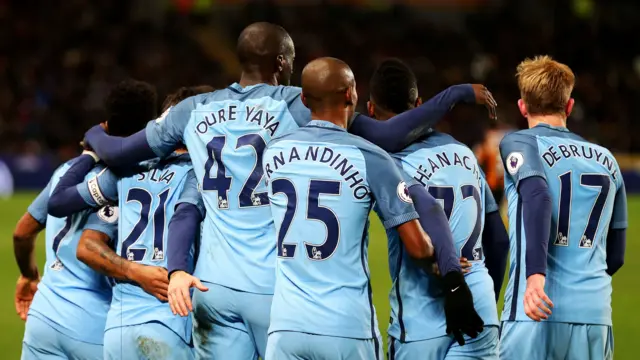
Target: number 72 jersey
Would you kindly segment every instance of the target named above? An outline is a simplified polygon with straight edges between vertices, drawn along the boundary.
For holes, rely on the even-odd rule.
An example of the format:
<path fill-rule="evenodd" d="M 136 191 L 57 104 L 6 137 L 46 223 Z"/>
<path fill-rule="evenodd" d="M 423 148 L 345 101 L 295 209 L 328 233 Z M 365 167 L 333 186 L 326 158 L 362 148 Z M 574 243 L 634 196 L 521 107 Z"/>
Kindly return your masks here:
<path fill-rule="evenodd" d="M 449 221 L 457 254 L 472 261 L 472 268 L 465 278 L 473 294 L 475 308 L 487 326 L 498 326 L 498 319 L 492 280 L 484 263 L 484 255 L 482 243 L 485 215 L 498 210 L 492 195 L 472 151 L 449 135 L 438 132 L 434 132 L 426 138 L 392 155 L 404 172 L 421 185 L 440 203 Z M 389 264 L 393 285 L 390 295 L 391 311 L 389 334 L 400 341 L 417 341 L 446 336 L 446 319 L 443 312 L 444 297 L 438 280 L 415 265 L 406 252 L 397 231 L 392 229 L 387 231 L 389 252 Z"/>
<path fill-rule="evenodd" d="M 524 207 L 518 191 L 519 183 L 526 178 L 536 176 L 546 179 L 552 201 L 552 219 L 549 242 L 545 291 L 555 305 L 549 321 L 585 324 L 611 325 L 611 278 L 606 272 L 606 242 L 609 229 L 622 229 L 627 227 L 626 196 L 622 176 L 615 158 L 606 148 L 590 143 L 565 129 L 542 124 L 533 128 L 516 132 L 506 136 L 499 147 L 505 168 L 505 189 L 508 200 L 511 264 L 502 320 L 529 321 L 523 310 L 523 299 L 526 282 L 525 258 L 526 242 L 523 224 L 523 213 L 537 210 Z"/>

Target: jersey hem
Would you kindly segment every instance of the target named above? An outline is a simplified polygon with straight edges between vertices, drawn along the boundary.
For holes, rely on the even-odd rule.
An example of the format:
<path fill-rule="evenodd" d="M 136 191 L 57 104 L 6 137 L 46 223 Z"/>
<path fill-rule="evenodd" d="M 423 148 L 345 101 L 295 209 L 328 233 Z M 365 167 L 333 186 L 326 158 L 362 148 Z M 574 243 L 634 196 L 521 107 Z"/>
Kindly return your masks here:
<path fill-rule="evenodd" d="M 407 337 L 405 334 L 405 339 L 404 341 L 400 341 L 400 339 L 399 335 L 397 336 L 391 332 L 386 333 L 388 336 L 393 338 L 397 341 L 399 341 L 404 344 L 414 342 L 431 340 L 436 339 L 442 337 L 448 336 L 445 331 L 439 335 L 433 334 L 435 335 L 429 335 L 414 337 Z M 498 328 L 500 327 L 500 323 L 496 323 L 498 324 L 486 324 L 484 325 L 485 329 L 488 328 L 493 327 Z"/>
<path fill-rule="evenodd" d="M 318 336 L 322 336 L 342 338 L 350 339 L 367 340 L 377 339 L 378 334 L 376 334 L 376 337 L 366 336 L 356 336 L 344 335 L 340 335 L 325 333 L 306 331 L 290 329 L 275 329 L 273 330 L 269 329 L 268 334 L 270 335 L 277 332 L 293 332 L 306 334 Z"/>
<path fill-rule="evenodd" d="M 540 322 L 543 323 L 561 323 L 579 325 L 591 325 L 608 326 L 612 326 L 612 322 L 607 322 L 601 321 L 603 322 L 593 321 L 586 322 L 584 321 L 572 321 L 552 320 L 547 320 Z M 535 322 L 535 321 L 527 317 L 526 319 L 520 319 L 516 318 L 515 320 L 501 320 L 500 322 L 501 324 L 507 322 Z"/>
<path fill-rule="evenodd" d="M 151 321 L 146 321 L 134 324 L 121 325 L 105 326 L 104 332 L 106 333 L 109 330 L 128 327 L 145 325 L 146 324 L 156 323 L 161 325 L 165 327 L 171 331 L 175 334 L 187 344 L 189 344 L 191 340 L 191 334 L 186 334 L 182 335 L 176 331 L 170 326 L 163 322 L 159 320 L 149 320 Z"/>
<path fill-rule="evenodd" d="M 103 345 L 103 341 L 101 342 L 96 342 L 84 339 L 78 338 L 80 337 L 73 336 L 68 333 L 71 329 L 62 326 L 56 323 L 52 320 L 48 318 L 43 314 L 34 309 L 30 309 L 27 316 L 33 316 L 44 322 L 54 330 L 59 333 L 71 339 L 85 343 L 95 345 Z M 56 327 L 64 328 L 64 331 L 62 331 Z"/>
<path fill-rule="evenodd" d="M 267 295 L 272 296 L 274 295 L 274 291 L 269 292 L 265 292 L 252 290 L 248 290 L 237 287 L 233 287 L 217 281 L 208 280 L 201 278 L 200 277 L 201 282 L 206 283 L 213 284 L 224 287 L 233 291 L 242 292 L 253 294 L 262 295 Z M 198 277 L 195 273 L 194 276 Z"/>

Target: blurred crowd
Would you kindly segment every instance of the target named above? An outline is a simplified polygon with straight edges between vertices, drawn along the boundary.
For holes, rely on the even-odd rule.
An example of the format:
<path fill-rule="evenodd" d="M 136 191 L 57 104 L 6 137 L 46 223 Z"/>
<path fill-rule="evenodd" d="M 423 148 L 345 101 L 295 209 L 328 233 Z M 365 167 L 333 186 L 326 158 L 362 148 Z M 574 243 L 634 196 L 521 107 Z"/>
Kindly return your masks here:
<path fill-rule="evenodd" d="M 180 86 L 206 84 L 221 88 L 236 80 L 239 70 L 233 51 L 236 37 L 244 26 L 254 21 L 269 21 L 281 24 L 289 31 L 296 45 L 295 84 L 305 63 L 318 56 L 333 56 L 345 60 L 355 71 L 363 111 L 368 92 L 367 82 L 377 61 L 390 55 L 405 60 L 416 72 L 422 97 L 426 99 L 452 84 L 468 82 L 487 84 L 499 104 L 499 122 L 516 129 L 527 125 L 515 106 L 518 96 L 514 75 L 516 65 L 525 57 L 544 53 L 570 65 L 578 76 L 575 90 L 576 106 L 568 127 L 589 139 L 623 153 L 640 152 L 640 109 L 633 104 L 640 99 L 640 43 L 636 39 L 640 29 L 640 4 L 612 1 L 595 3 L 585 0 L 460 1 L 463 7 L 421 6 L 415 7 L 385 5 L 376 7 L 320 1 L 287 1 L 286 5 L 276 6 L 274 1 L 255 1 L 221 5 L 214 1 L 126 0 L 0 1 L 0 152 L 25 154 L 54 153 L 60 159 L 70 158 L 78 149 L 78 143 L 87 128 L 103 119 L 102 102 L 111 86 L 126 77 L 147 81 L 157 86 L 160 98 Z M 485 130 L 492 125 L 481 107 L 459 106 L 447 118 L 441 126 L 470 145 L 480 141 Z"/>

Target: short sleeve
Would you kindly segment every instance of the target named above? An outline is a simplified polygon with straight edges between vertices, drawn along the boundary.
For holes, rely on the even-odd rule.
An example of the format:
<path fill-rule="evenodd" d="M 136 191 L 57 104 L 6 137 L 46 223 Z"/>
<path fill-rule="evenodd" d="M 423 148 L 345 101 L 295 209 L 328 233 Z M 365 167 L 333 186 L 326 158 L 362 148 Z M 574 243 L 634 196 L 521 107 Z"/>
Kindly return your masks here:
<path fill-rule="evenodd" d="M 626 192 L 624 182 L 620 176 L 620 184 L 615 196 L 612 216 L 610 228 L 615 229 L 626 229 L 628 226 L 627 201 Z"/>
<path fill-rule="evenodd" d="M 29 206 L 27 211 L 38 223 L 42 224 L 46 224 L 46 221 L 48 213 L 47 209 L 49 198 L 51 191 L 51 183 L 50 181 L 44 189 L 43 189 Z"/>
<path fill-rule="evenodd" d="M 95 176 L 91 176 L 82 183 L 77 185 L 76 188 L 81 196 L 87 204 L 93 207 L 97 207 L 105 205 L 111 202 L 117 201 L 118 197 L 118 193 L 117 186 L 118 178 L 115 173 L 107 168 L 105 168 Z"/>
<path fill-rule="evenodd" d="M 187 178 L 186 180 L 178 201 L 176 207 L 182 203 L 186 203 L 195 205 L 203 217 L 205 216 L 205 209 L 201 193 L 200 193 L 198 184 L 197 179 L 195 175 L 194 170 L 190 170 L 187 174 Z"/>
<path fill-rule="evenodd" d="M 311 120 L 311 114 L 309 109 L 303 104 L 301 96 L 302 89 L 298 87 L 288 86 L 284 86 L 282 92 L 282 98 L 286 101 L 288 108 L 289 112 L 293 118 L 297 125 L 301 127 L 307 125 Z"/>
<path fill-rule="evenodd" d="M 482 180 L 485 196 L 484 206 L 485 214 L 488 214 L 499 210 L 499 207 L 487 182 L 483 179 Z"/>
<path fill-rule="evenodd" d="M 105 234 L 112 240 L 117 239 L 119 209 L 117 206 L 107 205 L 90 214 L 85 225 L 84 230 L 94 230 Z"/>
<path fill-rule="evenodd" d="M 407 187 L 410 187 L 417 184 L 422 185 L 406 171 L 404 170 L 401 159 L 397 157 L 394 155 L 392 155 L 392 158 L 396 165 L 401 176 L 402 176 L 402 180 L 406 183 Z"/>
<path fill-rule="evenodd" d="M 172 153 L 182 143 L 185 129 L 196 107 L 196 101 L 204 95 L 198 95 L 186 99 L 174 106 L 166 110 L 158 119 L 150 121 L 147 125 L 145 131 L 148 144 L 155 154 L 160 157 L 165 157 Z"/>
<path fill-rule="evenodd" d="M 409 192 L 407 183 L 403 180 L 404 177 L 394 161 L 389 155 L 381 149 L 372 147 L 372 149 L 365 149 L 361 151 L 365 157 L 367 181 L 375 199 L 378 212 L 385 228 L 389 229 L 395 227 L 419 217 L 413 205 Z"/>
<path fill-rule="evenodd" d="M 505 175 L 510 177 L 513 181 L 517 189 L 519 182 L 529 177 L 539 176 L 546 180 L 546 177 L 541 159 L 539 155 L 537 141 L 534 137 L 517 132 L 506 136 L 500 143 L 500 152 L 504 167 L 506 171 Z"/>

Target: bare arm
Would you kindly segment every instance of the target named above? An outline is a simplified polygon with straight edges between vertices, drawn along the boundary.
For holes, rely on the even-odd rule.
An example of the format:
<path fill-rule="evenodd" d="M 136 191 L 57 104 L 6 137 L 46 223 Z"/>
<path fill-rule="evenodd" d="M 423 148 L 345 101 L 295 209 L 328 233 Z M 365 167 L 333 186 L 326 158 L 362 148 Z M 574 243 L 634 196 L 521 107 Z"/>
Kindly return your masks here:
<path fill-rule="evenodd" d="M 98 231 L 88 229 L 83 231 L 77 250 L 77 258 L 93 269 L 104 275 L 123 281 L 134 281 L 130 276 L 130 272 L 137 264 L 129 261 L 117 255 L 108 245 L 109 239 L 108 235 Z"/>
<path fill-rule="evenodd" d="M 38 222 L 31 214 L 26 212 L 18 222 L 14 231 L 13 237 L 14 255 L 22 276 L 26 278 L 34 280 L 39 278 L 39 274 L 35 256 L 35 243 L 37 235 L 45 228 L 45 225 Z"/>
<path fill-rule="evenodd" d="M 397 230 L 404 245 L 409 255 L 416 260 L 433 260 L 434 249 L 429 236 L 425 232 L 417 219 L 415 219 L 398 226 Z"/>
<path fill-rule="evenodd" d="M 93 269 L 107 276 L 123 281 L 128 281 L 136 283 L 148 293 L 163 301 L 167 301 L 168 276 L 167 270 L 161 267 L 153 266 L 148 266 L 129 261 L 119 256 L 108 246 L 109 236 L 101 232 L 89 229 L 87 229 L 82 232 L 77 251 L 77 258 Z"/>

